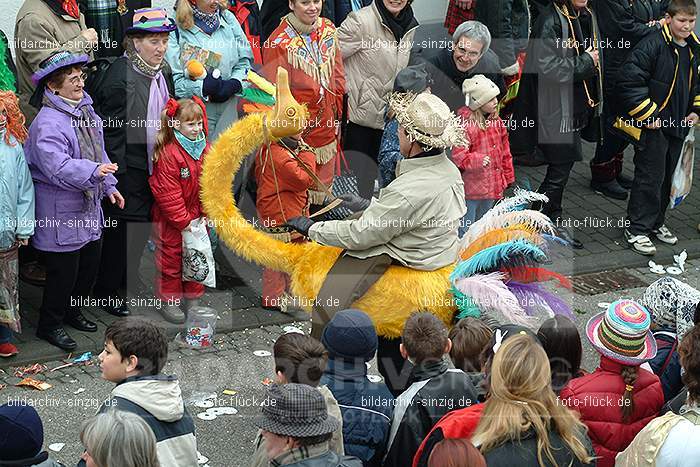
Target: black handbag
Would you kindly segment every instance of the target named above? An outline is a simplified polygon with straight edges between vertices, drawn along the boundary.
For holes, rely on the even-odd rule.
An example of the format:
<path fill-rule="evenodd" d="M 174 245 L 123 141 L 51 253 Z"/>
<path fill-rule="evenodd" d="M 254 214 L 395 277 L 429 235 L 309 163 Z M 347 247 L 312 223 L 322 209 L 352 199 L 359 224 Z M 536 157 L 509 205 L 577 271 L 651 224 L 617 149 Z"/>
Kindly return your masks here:
<path fill-rule="evenodd" d="M 359 196 L 359 189 L 358 180 L 355 174 L 349 168 L 342 149 L 339 144 L 335 163 L 336 169 L 336 174 L 333 179 L 331 190 L 332 195 L 337 198 L 341 194 L 351 193 Z M 323 220 L 342 220 L 355 213 L 342 205 L 329 211 L 323 215 Z"/>

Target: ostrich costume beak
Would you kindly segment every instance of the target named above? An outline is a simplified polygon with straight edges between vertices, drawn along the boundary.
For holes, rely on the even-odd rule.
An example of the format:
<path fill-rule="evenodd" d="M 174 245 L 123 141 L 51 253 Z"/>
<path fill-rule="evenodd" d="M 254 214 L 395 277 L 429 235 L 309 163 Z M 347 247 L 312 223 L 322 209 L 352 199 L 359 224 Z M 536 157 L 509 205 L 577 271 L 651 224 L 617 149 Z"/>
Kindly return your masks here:
<path fill-rule="evenodd" d="M 266 139 L 277 141 L 282 138 L 298 134 L 305 128 L 308 118 L 308 111 L 306 106 L 297 102 L 290 90 L 288 73 L 286 69 L 278 67 L 277 73 L 276 96 L 276 104 L 272 111 L 266 115 L 264 126 L 266 131 Z"/>

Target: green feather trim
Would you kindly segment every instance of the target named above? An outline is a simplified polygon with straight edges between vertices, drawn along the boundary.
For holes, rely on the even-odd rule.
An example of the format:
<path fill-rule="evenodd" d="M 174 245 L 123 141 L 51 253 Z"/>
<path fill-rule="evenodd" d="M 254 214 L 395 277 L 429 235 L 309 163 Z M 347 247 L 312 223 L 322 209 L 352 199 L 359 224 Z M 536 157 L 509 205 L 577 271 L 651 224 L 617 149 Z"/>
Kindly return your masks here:
<path fill-rule="evenodd" d="M 275 106 L 275 98 L 267 93 L 259 89 L 255 88 L 246 88 L 242 94 L 242 98 L 251 102 L 260 104 L 268 106 Z"/>
<path fill-rule="evenodd" d="M 453 286 L 450 290 L 454 297 L 454 302 L 459 312 L 456 316 L 456 319 L 459 320 L 466 317 L 470 317 L 479 318 L 481 315 L 481 311 L 478 307 L 473 301 L 470 297 L 464 294 Z"/>
<path fill-rule="evenodd" d="M 11 60 L 10 52 L 7 46 L 6 39 L 2 36 L 0 36 L 0 91 L 9 91 L 16 92 L 15 82 L 15 78 L 7 63 L 8 59 Z"/>

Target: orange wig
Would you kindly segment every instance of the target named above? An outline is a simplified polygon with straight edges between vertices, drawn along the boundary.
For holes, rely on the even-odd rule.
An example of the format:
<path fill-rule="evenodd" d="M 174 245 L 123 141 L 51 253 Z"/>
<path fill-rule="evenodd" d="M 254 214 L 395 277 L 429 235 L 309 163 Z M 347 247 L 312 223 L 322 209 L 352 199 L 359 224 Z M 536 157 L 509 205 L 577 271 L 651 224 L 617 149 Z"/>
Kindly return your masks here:
<path fill-rule="evenodd" d="M 0 110 L 5 109 L 7 116 L 6 133 L 4 139 L 7 144 L 11 144 L 10 139 L 10 135 L 14 137 L 19 143 L 24 143 L 28 135 L 28 132 L 25 126 L 25 118 L 20 109 L 17 96 L 12 91 L 0 91 Z"/>

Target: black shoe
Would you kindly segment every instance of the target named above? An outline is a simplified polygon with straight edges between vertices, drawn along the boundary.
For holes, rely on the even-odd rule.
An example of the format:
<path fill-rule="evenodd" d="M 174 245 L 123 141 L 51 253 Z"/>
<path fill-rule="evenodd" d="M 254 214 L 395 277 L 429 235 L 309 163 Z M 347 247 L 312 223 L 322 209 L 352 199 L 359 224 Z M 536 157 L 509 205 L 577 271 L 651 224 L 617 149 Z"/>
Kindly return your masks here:
<path fill-rule="evenodd" d="M 64 319 L 64 324 L 72 327 L 77 330 L 85 332 L 97 332 L 97 325 L 93 322 L 89 321 L 82 313 L 78 312 Z"/>
<path fill-rule="evenodd" d="M 607 197 L 619 200 L 623 200 L 627 199 L 628 193 L 616 180 L 613 180 L 609 182 L 599 182 L 591 181 L 590 185 L 592 189 L 598 193 L 603 195 Z"/>
<path fill-rule="evenodd" d="M 562 239 L 569 243 L 572 248 L 577 249 L 583 249 L 583 244 L 573 236 L 573 234 L 567 229 L 561 228 L 557 230 L 557 236 Z"/>
<path fill-rule="evenodd" d="M 76 349 L 78 345 L 76 341 L 71 338 L 62 327 L 61 327 L 47 331 L 37 330 L 36 335 L 38 337 L 49 342 L 49 343 L 66 351 L 71 351 Z"/>
<path fill-rule="evenodd" d="M 130 315 L 130 311 L 127 306 L 123 299 L 118 305 L 108 304 L 102 306 L 103 310 L 112 315 L 118 317 L 127 317 Z"/>
<path fill-rule="evenodd" d="M 619 185 L 623 188 L 627 190 L 631 190 L 633 183 L 633 179 L 623 175 L 624 174 L 619 174 L 616 180 Z"/>

